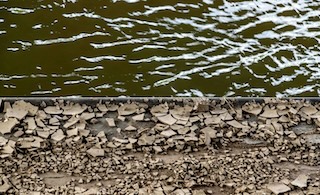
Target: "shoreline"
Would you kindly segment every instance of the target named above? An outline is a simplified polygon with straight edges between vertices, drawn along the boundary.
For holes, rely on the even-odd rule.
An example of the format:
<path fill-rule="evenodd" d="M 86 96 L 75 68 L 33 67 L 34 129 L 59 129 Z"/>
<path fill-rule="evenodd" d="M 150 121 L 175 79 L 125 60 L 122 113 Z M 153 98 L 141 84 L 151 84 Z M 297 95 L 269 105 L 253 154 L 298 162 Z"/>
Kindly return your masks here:
<path fill-rule="evenodd" d="M 2 178 L 0 184 L 0 193 L 51 194 L 59 193 L 72 194 L 220 194 L 261 194 L 300 193 L 319 194 L 320 155 L 319 151 L 320 137 L 319 129 L 320 123 L 320 101 L 316 98 L 177 98 L 146 97 L 136 98 L 68 97 L 62 98 L 2 97 L 0 101 L 0 158 Z"/>

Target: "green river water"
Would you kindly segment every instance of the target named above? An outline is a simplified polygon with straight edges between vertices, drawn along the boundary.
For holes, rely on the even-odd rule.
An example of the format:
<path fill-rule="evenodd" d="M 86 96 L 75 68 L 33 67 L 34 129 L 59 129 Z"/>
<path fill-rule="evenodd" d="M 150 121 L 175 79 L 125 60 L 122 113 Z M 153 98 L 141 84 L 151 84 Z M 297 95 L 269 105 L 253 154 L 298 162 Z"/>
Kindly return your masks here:
<path fill-rule="evenodd" d="M 252 0 L 248 1 L 214 0 L 183 0 L 61 0 L 53 1 L 43 0 L 0 0 L 0 96 L 67 96 L 71 95 L 94 96 L 242 96 L 275 96 L 279 97 L 292 96 L 319 96 L 320 60 L 320 1 L 308 0 Z"/>

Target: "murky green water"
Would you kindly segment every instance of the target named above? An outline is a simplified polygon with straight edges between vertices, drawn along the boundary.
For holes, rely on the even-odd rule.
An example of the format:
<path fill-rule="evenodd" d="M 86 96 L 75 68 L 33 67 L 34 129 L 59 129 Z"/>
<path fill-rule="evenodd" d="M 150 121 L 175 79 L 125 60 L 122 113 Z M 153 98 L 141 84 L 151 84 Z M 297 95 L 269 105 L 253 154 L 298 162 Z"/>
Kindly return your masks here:
<path fill-rule="evenodd" d="M 89 0 L 60 0 L 56 1 L 40 0 L 0 0 L 0 96 L 33 95 L 57 96 L 61 95 L 114 96 L 122 95 L 137 96 L 301 96 L 318 96 L 320 92 L 318 81 L 320 77 L 320 48 L 319 44 L 320 34 L 320 1 L 308 0 L 278 0 L 236 1 L 204 0 L 200 1 L 188 0 L 181 1 L 173 0 Z"/>

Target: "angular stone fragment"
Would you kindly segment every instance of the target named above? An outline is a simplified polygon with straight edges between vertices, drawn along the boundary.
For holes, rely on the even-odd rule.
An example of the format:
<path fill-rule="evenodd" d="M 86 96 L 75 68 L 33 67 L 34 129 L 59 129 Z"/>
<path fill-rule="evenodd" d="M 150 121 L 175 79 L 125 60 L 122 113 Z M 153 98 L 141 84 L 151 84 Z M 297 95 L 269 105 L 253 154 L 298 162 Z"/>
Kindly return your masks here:
<path fill-rule="evenodd" d="M 36 132 L 39 137 L 46 139 L 50 136 L 50 131 L 46 130 L 37 130 Z"/>
<path fill-rule="evenodd" d="M 90 134 L 90 130 L 80 129 L 79 132 L 80 135 L 86 137 Z"/>
<path fill-rule="evenodd" d="M 145 115 L 143 112 L 142 114 L 136 115 L 131 118 L 135 121 L 143 121 L 144 119 L 144 115 Z"/>
<path fill-rule="evenodd" d="M 148 145 L 152 145 L 155 139 L 155 136 L 151 135 L 153 136 L 148 136 L 145 134 L 143 134 L 138 140 L 138 145 L 143 146 Z"/>
<path fill-rule="evenodd" d="M 114 127 L 116 126 L 115 122 L 113 118 L 106 118 L 106 120 L 108 124 L 108 126 L 113 127 Z"/>
<path fill-rule="evenodd" d="M 4 138 L 5 137 L 0 136 L 0 146 L 2 146 L 6 145 L 6 144 L 8 141 L 8 139 Z"/>
<path fill-rule="evenodd" d="M 150 111 L 152 114 L 152 115 L 157 117 L 165 115 L 168 113 L 169 108 L 167 104 L 167 103 L 163 104 L 162 104 L 154 106 L 150 109 Z"/>
<path fill-rule="evenodd" d="M 257 115 L 261 113 L 262 109 L 262 106 L 258 104 L 244 104 L 242 107 L 242 109 L 243 111 L 257 116 Z"/>
<path fill-rule="evenodd" d="M 91 149 L 87 150 L 87 153 L 94 157 L 103 157 L 104 155 L 104 150 L 103 149 L 95 148 L 89 148 Z"/>
<path fill-rule="evenodd" d="M 211 139 L 213 139 L 217 137 L 216 134 L 218 132 L 210 127 L 206 127 L 202 129 L 201 128 L 200 132 L 204 133 L 205 137 L 205 140 L 204 141 L 206 145 L 210 145 L 211 141 Z"/>
<path fill-rule="evenodd" d="M 317 128 L 316 127 L 315 125 L 311 125 L 303 123 L 301 123 L 296 126 L 292 127 L 292 129 L 295 133 L 295 134 L 299 135 L 304 134 L 309 134 L 315 132 Z"/>
<path fill-rule="evenodd" d="M 122 143 L 120 144 L 125 144 L 129 143 L 129 141 L 125 139 L 121 139 L 116 137 L 113 137 L 112 139 L 117 142 Z"/>
<path fill-rule="evenodd" d="M 91 113 L 85 112 L 81 114 L 80 118 L 84 120 L 89 120 L 95 117 L 95 113 Z"/>
<path fill-rule="evenodd" d="M 73 136 L 77 136 L 78 134 L 78 128 L 74 128 L 70 130 L 68 130 L 66 131 L 68 136 L 69 137 Z"/>
<path fill-rule="evenodd" d="M 24 120 L 28 125 L 28 129 L 31 130 L 35 130 L 37 127 L 36 123 L 33 117 L 29 117 Z"/>
<path fill-rule="evenodd" d="M 188 127 L 183 127 L 185 128 L 180 128 L 177 130 L 180 135 L 184 135 L 188 133 L 190 130 L 190 128 Z"/>
<path fill-rule="evenodd" d="M 304 137 L 307 142 L 314 144 L 320 144 L 320 134 L 311 134 L 309 135 L 305 135 Z"/>
<path fill-rule="evenodd" d="M 133 131 L 138 129 L 134 127 L 135 126 L 130 125 L 126 127 L 125 130 L 129 131 Z"/>
<path fill-rule="evenodd" d="M 8 108 L 6 111 L 6 116 L 9 117 L 14 117 L 20 120 L 23 119 L 28 113 L 31 116 L 37 115 L 36 114 L 38 110 L 38 107 L 34 106 L 33 105 L 22 100 L 19 101 L 16 101 L 12 106 L 12 108 Z"/>
<path fill-rule="evenodd" d="M 267 105 L 264 109 L 264 112 L 259 116 L 266 118 L 275 118 L 279 117 L 278 112 L 277 114 L 277 110 L 273 109 L 270 109 Z"/>
<path fill-rule="evenodd" d="M 240 128 L 244 128 L 247 127 L 235 120 L 231 120 L 233 121 L 227 121 L 226 123 L 231 126 L 237 128 L 242 129 Z"/>
<path fill-rule="evenodd" d="M 163 123 L 168 125 L 172 125 L 176 123 L 178 121 L 174 118 L 173 118 L 171 114 L 166 114 L 168 115 L 160 116 L 159 115 L 158 120 Z"/>
<path fill-rule="evenodd" d="M 300 188 L 304 188 L 307 187 L 307 181 L 309 177 L 309 176 L 304 174 L 300 174 L 295 180 L 291 182 L 291 184 Z"/>
<path fill-rule="evenodd" d="M 108 110 L 108 109 L 105 104 L 97 104 L 97 108 L 102 112 L 107 112 Z"/>
<path fill-rule="evenodd" d="M 64 111 L 62 110 L 57 106 L 47 106 L 45 109 L 44 107 L 44 111 L 48 114 L 57 115 L 62 113 Z"/>
<path fill-rule="evenodd" d="M 3 194 L 7 192 L 11 187 L 11 185 L 10 185 L 6 182 L 4 182 L 0 187 L 0 193 L 4 193 Z"/>
<path fill-rule="evenodd" d="M 0 133 L 4 134 L 9 133 L 11 133 L 12 129 L 19 123 L 17 119 L 15 118 L 9 118 L 9 119 L 3 122 L 0 122 Z"/>
<path fill-rule="evenodd" d="M 75 124 L 79 121 L 79 118 L 78 118 L 74 116 L 72 116 L 63 126 L 64 128 L 68 128 Z"/>
<path fill-rule="evenodd" d="M 279 194 L 287 192 L 291 190 L 290 187 L 289 187 L 286 185 L 282 183 L 272 183 L 274 184 L 269 184 L 267 187 L 269 190 L 276 194 Z"/>
<path fill-rule="evenodd" d="M 136 104 L 132 103 L 133 104 L 125 104 L 119 107 L 118 110 L 118 114 L 122 116 L 125 116 L 133 114 L 137 112 L 139 108 Z"/>
<path fill-rule="evenodd" d="M 76 105 L 71 105 L 67 106 L 64 108 L 62 109 L 64 110 L 63 113 L 65 115 L 76 115 L 80 114 L 86 110 L 87 108 L 87 106 L 86 105 L 74 104 Z"/>
<path fill-rule="evenodd" d="M 165 137 L 169 138 L 170 137 L 177 134 L 176 132 L 170 129 L 171 130 L 162 131 L 161 134 L 162 135 Z"/>
<path fill-rule="evenodd" d="M 60 129 L 59 128 L 56 132 L 51 135 L 51 139 L 55 141 L 60 141 L 64 139 L 65 137 L 65 136 L 62 130 Z"/>
<path fill-rule="evenodd" d="M 221 118 L 217 116 L 211 116 L 213 117 L 209 117 L 204 120 L 204 122 L 207 126 L 210 125 L 215 124 L 219 124 L 221 122 Z"/>
<path fill-rule="evenodd" d="M 1 153 L 4 154 L 11 154 L 15 151 L 14 150 L 11 146 L 7 145 L 5 146 L 1 149 Z"/>
<path fill-rule="evenodd" d="M 306 115 L 310 115 L 309 116 L 314 114 L 318 112 L 318 111 L 314 106 L 310 105 L 309 106 L 305 106 L 300 109 L 300 111 L 306 114 Z"/>

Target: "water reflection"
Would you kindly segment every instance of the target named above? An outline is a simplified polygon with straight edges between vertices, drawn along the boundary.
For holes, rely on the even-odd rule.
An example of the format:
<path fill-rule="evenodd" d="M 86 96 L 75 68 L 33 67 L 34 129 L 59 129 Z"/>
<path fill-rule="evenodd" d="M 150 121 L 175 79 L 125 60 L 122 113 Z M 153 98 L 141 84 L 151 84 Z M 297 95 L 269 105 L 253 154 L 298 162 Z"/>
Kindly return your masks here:
<path fill-rule="evenodd" d="M 199 2 L 189 1 L 149 1 L 131 0 L 87 1 L 83 0 L 33 1 L 2 1 L 0 3 L 0 95 L 83 95 L 116 96 L 120 95 L 143 96 L 147 95 L 166 96 L 172 95 L 181 96 L 319 96 L 318 81 L 320 74 L 320 49 L 318 44 L 320 37 L 320 1 L 302 0 L 222 1 L 203 0 Z"/>

